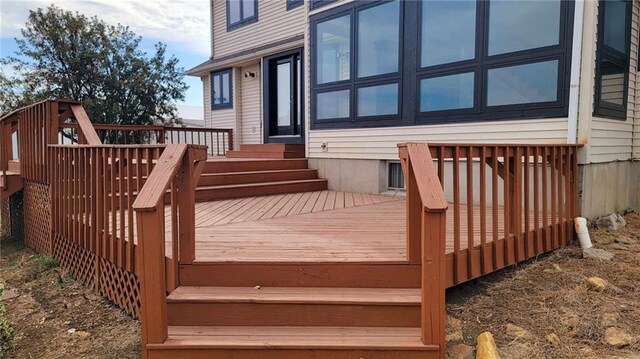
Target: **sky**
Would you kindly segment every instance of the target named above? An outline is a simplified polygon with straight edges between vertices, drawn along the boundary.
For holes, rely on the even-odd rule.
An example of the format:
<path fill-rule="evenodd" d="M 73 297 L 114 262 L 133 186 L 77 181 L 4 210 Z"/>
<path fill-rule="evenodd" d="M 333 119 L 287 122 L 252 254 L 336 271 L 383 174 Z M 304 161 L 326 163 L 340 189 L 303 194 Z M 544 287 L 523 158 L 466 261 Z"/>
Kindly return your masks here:
<path fill-rule="evenodd" d="M 65 10 L 76 11 L 88 16 L 96 16 L 108 23 L 129 26 L 132 31 L 142 37 L 141 48 L 152 54 L 156 42 L 164 42 L 167 46 L 167 55 L 173 55 L 180 60 L 180 67 L 187 70 L 207 60 L 210 55 L 209 0 L 54 0 L 47 1 L 37 0 L 0 0 L 0 53 L 2 57 L 12 55 L 17 49 L 14 38 L 20 37 L 20 30 L 27 21 L 29 10 L 46 7 L 52 3 Z M 182 104 L 200 106 L 203 102 L 202 83 L 198 77 L 185 76 L 184 80 L 189 86 Z"/>

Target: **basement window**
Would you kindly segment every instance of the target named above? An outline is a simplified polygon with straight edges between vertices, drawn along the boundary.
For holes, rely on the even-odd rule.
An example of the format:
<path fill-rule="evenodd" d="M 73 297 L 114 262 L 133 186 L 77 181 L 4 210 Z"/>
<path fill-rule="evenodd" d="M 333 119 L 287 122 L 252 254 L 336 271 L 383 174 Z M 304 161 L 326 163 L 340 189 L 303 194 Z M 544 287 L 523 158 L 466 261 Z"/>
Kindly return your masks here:
<path fill-rule="evenodd" d="M 388 189 L 395 190 L 404 190 L 405 188 L 404 176 L 400 162 L 387 162 L 388 181 L 387 184 Z"/>

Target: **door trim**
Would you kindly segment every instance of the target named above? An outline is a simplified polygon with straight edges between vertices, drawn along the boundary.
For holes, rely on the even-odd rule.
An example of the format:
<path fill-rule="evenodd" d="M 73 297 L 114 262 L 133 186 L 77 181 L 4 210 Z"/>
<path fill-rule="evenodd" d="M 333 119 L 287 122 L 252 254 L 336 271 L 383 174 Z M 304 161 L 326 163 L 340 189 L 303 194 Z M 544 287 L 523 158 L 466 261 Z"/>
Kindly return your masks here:
<path fill-rule="evenodd" d="M 272 55 L 263 58 L 262 72 L 263 78 L 262 88 L 263 108 L 263 143 L 280 143 L 305 144 L 305 88 L 304 53 L 303 48 L 297 48 Z M 269 74 L 270 68 L 270 61 L 276 60 L 282 57 L 297 54 L 300 59 L 300 71 L 301 77 L 300 96 L 301 100 L 300 113 L 300 135 L 282 136 L 274 135 L 270 135 L 271 127 L 269 123 L 270 103 L 269 98 L 270 78 Z"/>

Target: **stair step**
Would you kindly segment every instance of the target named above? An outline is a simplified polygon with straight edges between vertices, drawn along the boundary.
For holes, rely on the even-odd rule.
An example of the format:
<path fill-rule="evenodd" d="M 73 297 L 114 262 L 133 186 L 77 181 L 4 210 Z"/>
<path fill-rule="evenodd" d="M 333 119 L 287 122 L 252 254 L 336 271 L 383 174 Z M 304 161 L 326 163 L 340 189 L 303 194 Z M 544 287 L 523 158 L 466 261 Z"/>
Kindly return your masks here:
<path fill-rule="evenodd" d="M 269 326 L 301 326 L 416 327 L 420 326 L 420 289 L 402 288 L 322 288 L 268 287 L 259 289 L 244 287 L 178 287 L 168 298 L 168 325 L 246 325 Z"/>
<path fill-rule="evenodd" d="M 274 143 L 271 144 L 240 144 L 240 151 L 251 151 L 276 152 L 283 152 L 287 151 L 294 152 L 305 152 L 305 144 L 296 144 Z"/>
<path fill-rule="evenodd" d="M 280 181 L 273 182 L 253 183 L 215 186 L 198 187 L 196 191 L 196 201 L 205 201 L 252 196 L 257 196 L 288 193 L 316 191 L 326 190 L 328 185 L 326 179 L 308 179 L 306 180 Z"/>
<path fill-rule="evenodd" d="M 307 169 L 293 169 L 289 170 L 254 171 L 241 172 L 217 173 L 202 174 L 198 184 L 200 186 L 229 185 L 236 184 L 259 183 L 265 182 L 286 181 L 294 180 L 315 179 L 317 178 L 317 170 Z"/>
<path fill-rule="evenodd" d="M 307 159 L 303 158 L 297 158 L 293 159 L 240 159 L 208 160 L 206 163 L 203 173 L 219 173 L 240 172 L 257 171 L 280 170 L 303 169 L 307 169 L 308 163 Z"/>
<path fill-rule="evenodd" d="M 150 358 L 230 358 L 269 359 L 282 358 L 329 358 L 336 359 L 359 358 L 375 359 L 382 358 L 424 359 L 436 358 L 438 346 L 422 344 L 420 328 L 352 327 L 310 327 L 302 326 L 284 327 L 262 326 L 169 326 L 168 339 L 162 344 L 149 344 Z"/>
<path fill-rule="evenodd" d="M 305 151 L 294 151 L 274 152 L 252 151 L 243 151 L 227 151 L 225 156 L 229 158 L 255 158 L 278 159 L 282 159 L 305 158 Z"/>

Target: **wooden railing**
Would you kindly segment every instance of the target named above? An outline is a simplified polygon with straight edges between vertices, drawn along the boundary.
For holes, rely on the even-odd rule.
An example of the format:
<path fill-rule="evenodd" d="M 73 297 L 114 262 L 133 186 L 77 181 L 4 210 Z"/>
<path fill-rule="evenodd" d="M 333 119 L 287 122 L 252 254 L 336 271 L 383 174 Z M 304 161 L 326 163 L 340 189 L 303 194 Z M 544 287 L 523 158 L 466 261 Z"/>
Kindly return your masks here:
<path fill-rule="evenodd" d="M 577 155 L 578 145 L 472 144 L 410 144 L 399 144 L 399 149 L 407 191 L 407 244 L 409 261 L 414 264 L 422 263 L 423 317 L 423 339 L 426 344 L 444 345 L 444 291 L 448 287 L 525 260 L 567 244 L 573 237 L 573 218 L 577 216 Z"/>
<path fill-rule="evenodd" d="M 207 157 L 206 147 L 180 144 L 178 145 L 168 145 L 158 160 L 157 165 L 142 188 L 133 205 L 137 218 L 137 230 L 139 257 L 139 276 L 141 288 L 140 298 L 141 302 L 142 347 L 145 351 L 148 344 L 161 344 L 167 339 L 167 323 L 166 300 L 167 292 L 179 286 L 179 264 L 192 264 L 195 257 L 195 189 Z M 165 192 L 171 188 L 171 205 L 169 206 L 171 222 L 171 259 L 165 262 L 165 236 L 167 224 L 165 214 Z"/>
<path fill-rule="evenodd" d="M 182 144 L 203 145 L 208 147 L 208 156 L 224 156 L 227 150 L 233 150 L 233 133 L 232 129 L 203 128 L 197 127 L 177 127 L 150 125 L 121 125 L 95 124 L 93 126 L 103 144 Z M 78 142 L 78 123 L 63 123 L 59 135 L 61 143 L 72 144 Z"/>
<path fill-rule="evenodd" d="M 49 147 L 49 155 L 51 187 L 53 235 L 58 235 L 121 268 L 132 273 L 137 273 L 135 226 L 132 206 L 138 191 L 155 166 L 158 159 L 164 149 L 164 145 L 58 145 Z"/>

